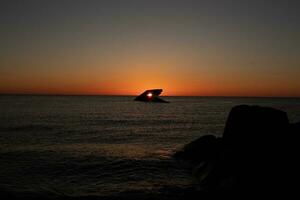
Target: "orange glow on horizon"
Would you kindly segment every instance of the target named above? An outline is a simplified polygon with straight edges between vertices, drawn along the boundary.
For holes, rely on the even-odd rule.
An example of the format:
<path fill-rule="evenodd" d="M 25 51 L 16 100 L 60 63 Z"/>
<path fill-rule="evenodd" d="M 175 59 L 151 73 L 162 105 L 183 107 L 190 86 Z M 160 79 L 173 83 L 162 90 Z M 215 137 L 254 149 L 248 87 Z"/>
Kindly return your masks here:
<path fill-rule="evenodd" d="M 78 66 L 76 69 L 67 70 L 59 73 L 55 71 L 51 73 L 47 73 L 38 69 L 29 73 L 26 71 L 22 71 L 15 74 L 9 71 L 5 74 L 0 75 L 0 93 L 13 94 L 38 94 L 61 95 L 129 95 L 136 96 L 148 89 L 159 88 L 163 89 L 161 96 L 271 96 L 286 96 L 295 97 L 300 96 L 299 89 L 300 85 L 295 80 L 296 73 L 290 74 L 289 80 L 277 80 L 272 77 L 260 76 L 257 74 L 226 72 L 219 72 L 216 67 L 205 66 L 194 71 L 185 70 L 184 65 L 177 60 L 170 62 L 162 62 L 163 58 L 158 58 L 155 60 L 142 59 L 132 60 L 128 58 L 120 61 L 116 68 L 104 67 L 86 68 Z M 98 62 L 96 66 L 102 66 Z"/>
<path fill-rule="evenodd" d="M 148 89 L 158 88 L 162 88 L 163 92 L 160 96 L 256 96 L 277 97 L 275 96 L 284 97 L 300 97 L 293 89 L 287 90 L 284 86 L 280 87 L 268 88 L 250 88 L 242 89 L 237 86 L 235 88 L 231 87 L 219 86 L 208 84 L 195 85 L 189 84 L 175 84 L 169 87 L 166 83 L 161 86 L 158 84 L 152 84 L 154 85 L 144 83 L 136 87 L 136 85 L 122 84 L 121 83 L 122 87 L 118 87 L 118 85 L 110 85 L 110 87 L 100 86 L 91 86 L 59 87 L 60 86 L 52 87 L 24 87 L 5 89 L 0 87 L 0 93 L 9 94 L 29 94 L 64 95 L 115 95 L 134 96 L 138 95 L 144 91 Z M 151 93 L 147 94 L 149 98 L 153 97 Z"/>

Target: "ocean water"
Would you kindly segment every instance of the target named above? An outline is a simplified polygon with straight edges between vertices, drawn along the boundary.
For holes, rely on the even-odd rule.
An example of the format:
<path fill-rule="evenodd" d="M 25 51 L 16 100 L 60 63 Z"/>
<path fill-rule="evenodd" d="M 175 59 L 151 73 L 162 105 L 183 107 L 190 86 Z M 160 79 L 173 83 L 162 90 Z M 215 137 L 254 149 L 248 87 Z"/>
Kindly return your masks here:
<path fill-rule="evenodd" d="M 194 139 L 207 134 L 222 135 L 225 122 L 231 108 L 236 105 L 244 104 L 270 106 L 286 111 L 291 122 L 300 121 L 300 99 L 294 98 L 262 98 L 198 97 L 163 97 L 172 103 L 166 104 L 135 102 L 131 96 L 0 96 L 0 190 L 17 195 L 26 194 L 48 196 L 52 195 L 77 197 L 88 196 L 111 196 L 134 191 L 143 194 L 163 194 L 170 188 L 180 189 L 188 188 L 196 184 L 189 171 L 187 171 L 172 158 L 172 154 Z"/>

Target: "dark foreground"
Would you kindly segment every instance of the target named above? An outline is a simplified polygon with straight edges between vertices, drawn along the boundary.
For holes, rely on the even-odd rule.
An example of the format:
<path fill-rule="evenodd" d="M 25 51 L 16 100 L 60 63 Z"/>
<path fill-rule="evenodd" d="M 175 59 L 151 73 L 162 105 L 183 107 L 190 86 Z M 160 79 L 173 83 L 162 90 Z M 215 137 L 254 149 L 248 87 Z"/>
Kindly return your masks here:
<path fill-rule="evenodd" d="M 219 196 L 226 197 L 261 197 L 261 195 L 273 196 L 278 195 L 291 196 L 297 193 L 298 190 L 296 182 L 298 179 L 296 175 L 298 168 L 298 154 L 299 150 L 298 145 L 297 136 L 300 132 L 300 122 L 296 123 L 290 123 L 285 112 L 276 109 L 265 107 L 243 105 L 234 107 L 231 111 L 228 117 L 223 135 L 218 138 L 213 135 L 206 135 L 188 144 L 181 150 L 174 155 L 174 159 L 176 159 L 181 167 L 190 170 L 192 178 L 196 180 L 197 184 L 186 188 L 178 187 L 168 187 L 162 188 L 156 193 L 136 191 L 130 191 L 121 193 L 111 196 L 87 196 L 77 197 L 67 196 L 60 194 L 33 194 L 29 192 L 16 194 L 8 192 L 2 189 L 1 193 L 1 197 L 13 199 L 119 199 L 200 199 L 211 198 Z"/>
<path fill-rule="evenodd" d="M 212 135 L 204 136 L 185 146 L 183 150 L 176 153 L 175 158 L 184 163 L 192 170 L 195 176 L 204 192 L 211 195 L 220 194 L 224 194 L 242 197 L 247 196 L 258 197 L 262 195 L 273 196 L 283 195 L 285 196 L 292 196 L 297 193 L 298 187 L 296 183 L 298 179 L 296 176 L 298 169 L 298 157 L 299 151 L 297 137 L 300 132 L 300 122 L 292 124 L 290 124 L 285 112 L 275 109 L 267 107 L 251 106 L 242 105 L 232 108 L 226 123 L 225 129 L 222 137 L 218 138 Z"/>

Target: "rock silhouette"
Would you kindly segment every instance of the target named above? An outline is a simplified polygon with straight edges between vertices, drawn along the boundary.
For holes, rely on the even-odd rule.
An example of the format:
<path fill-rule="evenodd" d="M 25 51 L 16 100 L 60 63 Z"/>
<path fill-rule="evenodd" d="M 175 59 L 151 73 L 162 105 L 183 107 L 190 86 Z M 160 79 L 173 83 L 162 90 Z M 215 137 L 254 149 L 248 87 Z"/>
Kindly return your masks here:
<path fill-rule="evenodd" d="M 150 102 L 165 103 L 169 103 L 169 102 L 162 99 L 158 97 L 162 92 L 164 90 L 160 89 L 150 89 L 152 90 L 147 90 L 142 93 L 142 94 L 138 96 L 133 100 L 137 101 Z"/>
<path fill-rule="evenodd" d="M 175 153 L 174 157 L 180 160 L 185 159 L 183 160 L 188 161 L 187 165 L 194 166 L 192 165 L 198 164 L 204 161 L 208 161 L 209 159 L 214 158 L 216 157 L 219 151 L 218 152 L 218 148 L 220 145 L 221 139 L 216 137 L 212 135 L 208 135 L 201 137 L 194 141 L 188 144 L 181 150 L 176 153 Z"/>
<path fill-rule="evenodd" d="M 297 134 L 300 133 L 300 123 L 290 124 L 285 112 L 275 109 L 266 107 L 241 105 L 232 108 L 226 123 L 224 132 L 222 138 L 217 138 L 211 135 L 204 136 L 188 144 L 181 150 L 175 153 L 174 157 L 182 163 L 188 163 L 188 166 L 193 169 L 193 174 L 198 181 L 203 191 L 214 194 L 220 193 L 256 195 L 261 193 L 266 194 L 290 194 L 293 189 L 292 179 L 295 179 L 296 169 L 296 162 L 298 154 L 298 149 L 295 143 Z"/>

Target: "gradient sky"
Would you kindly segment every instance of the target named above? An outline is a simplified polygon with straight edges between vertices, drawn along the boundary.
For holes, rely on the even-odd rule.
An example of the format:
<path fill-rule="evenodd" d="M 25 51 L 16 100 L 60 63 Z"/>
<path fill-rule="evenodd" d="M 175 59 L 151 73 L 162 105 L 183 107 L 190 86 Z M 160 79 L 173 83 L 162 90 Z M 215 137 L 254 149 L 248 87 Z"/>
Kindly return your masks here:
<path fill-rule="evenodd" d="M 125 0 L 92 1 L 88 0 L 48 0 L 24 1 L 0 0 L 0 93 L 57 94 L 93 94 L 136 95 L 146 89 L 163 88 L 165 95 L 234 96 L 300 96 L 300 1 L 284 0 L 251 0 L 247 1 L 237 0 L 178 1 L 174 0 L 139 0 L 135 1 Z"/>

